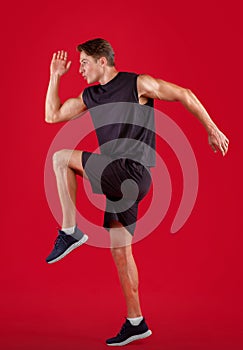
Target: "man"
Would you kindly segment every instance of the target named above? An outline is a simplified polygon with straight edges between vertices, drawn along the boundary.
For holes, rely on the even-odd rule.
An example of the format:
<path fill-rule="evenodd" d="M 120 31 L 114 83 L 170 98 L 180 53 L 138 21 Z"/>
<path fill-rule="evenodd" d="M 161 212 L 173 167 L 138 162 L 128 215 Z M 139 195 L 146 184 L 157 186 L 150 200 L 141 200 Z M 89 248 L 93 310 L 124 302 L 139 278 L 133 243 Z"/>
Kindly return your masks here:
<path fill-rule="evenodd" d="M 50 70 L 50 80 L 46 98 L 46 106 L 45 119 L 47 123 L 54 123 L 68 121 L 77 117 L 90 108 L 101 151 L 100 155 L 78 150 L 62 150 L 55 153 L 53 157 L 53 163 L 63 215 L 62 229 L 60 230 L 53 250 L 46 260 L 50 264 L 61 259 L 74 249 L 86 242 L 88 238 L 76 225 L 75 209 L 77 184 L 76 174 L 86 178 L 91 182 L 93 192 L 106 194 L 107 204 L 104 220 L 104 227 L 110 232 L 111 250 L 125 297 L 127 308 L 127 319 L 117 336 L 106 341 L 107 345 L 118 346 L 125 345 L 129 342 L 147 337 L 152 333 L 145 322 L 140 307 L 138 291 L 138 273 L 132 253 L 132 248 L 131 244 L 136 222 L 138 204 L 148 191 L 151 183 L 149 168 L 155 165 L 153 151 L 155 147 L 153 127 L 153 113 L 141 113 L 141 108 L 152 110 L 154 99 L 170 101 L 179 101 L 201 122 L 208 132 L 208 140 L 210 145 L 215 152 L 220 151 L 223 156 L 228 152 L 229 139 L 219 130 L 195 95 L 189 90 L 150 76 L 116 71 L 114 60 L 114 52 L 111 46 L 105 39 L 94 39 L 77 46 L 80 53 L 80 72 L 88 84 L 99 83 L 85 89 L 78 97 L 69 99 L 62 104 L 58 94 L 60 79 L 70 68 L 71 62 L 67 60 L 67 52 L 59 51 L 53 55 Z M 126 114 L 124 123 L 113 115 L 109 110 L 110 104 L 118 104 L 115 115 Z M 104 123 L 100 122 L 106 112 L 111 123 Z M 120 189 L 122 185 L 128 179 L 132 180 L 124 191 Z M 120 104 L 126 102 L 131 108 L 119 109 Z M 100 105 L 101 112 L 95 112 Z M 150 122 L 152 127 L 146 127 Z M 138 124 L 143 119 L 142 125 Z M 117 202 L 122 205 L 117 207 Z"/>

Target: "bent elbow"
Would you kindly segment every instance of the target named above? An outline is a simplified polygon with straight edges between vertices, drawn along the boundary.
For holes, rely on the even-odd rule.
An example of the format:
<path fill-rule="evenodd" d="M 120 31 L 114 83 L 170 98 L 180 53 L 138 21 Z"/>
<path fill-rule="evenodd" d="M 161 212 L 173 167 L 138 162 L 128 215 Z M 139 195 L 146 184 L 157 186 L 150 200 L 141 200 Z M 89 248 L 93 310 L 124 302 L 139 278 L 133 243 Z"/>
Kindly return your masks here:
<path fill-rule="evenodd" d="M 48 123 L 53 123 L 53 119 L 51 117 L 47 116 L 45 118 L 45 122 Z"/>
<path fill-rule="evenodd" d="M 45 117 L 45 122 L 50 124 L 51 123 L 56 123 L 57 121 L 57 119 L 55 115 L 50 115 L 46 114 Z"/>
<path fill-rule="evenodd" d="M 192 95 L 192 91 L 188 88 L 183 88 L 182 93 L 186 99 L 187 98 L 190 97 Z"/>
<path fill-rule="evenodd" d="M 187 88 L 185 89 L 188 96 L 191 97 L 194 95 L 193 92 L 189 89 Z"/>
<path fill-rule="evenodd" d="M 52 123 L 51 118 L 47 116 L 45 116 L 45 122 L 48 123 Z"/>
<path fill-rule="evenodd" d="M 192 103 L 194 94 L 193 94 L 191 90 L 187 88 L 184 88 L 182 92 L 181 101 L 182 102 L 185 104 L 191 105 L 190 104 Z"/>

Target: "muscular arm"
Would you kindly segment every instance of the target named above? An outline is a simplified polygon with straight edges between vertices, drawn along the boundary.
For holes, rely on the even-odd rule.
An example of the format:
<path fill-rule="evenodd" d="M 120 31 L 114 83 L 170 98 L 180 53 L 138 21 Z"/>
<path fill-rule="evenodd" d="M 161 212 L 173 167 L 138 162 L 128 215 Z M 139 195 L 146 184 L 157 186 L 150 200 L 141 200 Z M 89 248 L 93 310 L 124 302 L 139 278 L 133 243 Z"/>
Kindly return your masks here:
<path fill-rule="evenodd" d="M 156 79 L 150 76 L 146 75 L 140 75 L 138 78 L 138 90 L 139 98 L 150 98 L 168 101 L 178 101 L 182 103 L 188 111 L 190 111 L 203 125 L 208 133 L 208 140 L 210 145 L 215 152 L 219 149 L 224 156 L 227 153 L 229 141 L 225 135 L 220 131 L 209 115 L 204 107 L 193 93 L 189 90 L 168 82 L 166 82 L 160 79 Z"/>
<path fill-rule="evenodd" d="M 66 73 L 70 69 L 71 62 L 67 62 L 67 54 L 62 51 L 54 54 L 51 64 L 51 72 L 49 84 L 46 97 L 45 110 L 45 121 L 49 123 L 55 123 L 65 121 L 67 121 L 76 117 L 86 110 L 86 107 L 82 99 L 82 94 L 76 98 L 67 99 L 62 105 L 58 93 L 59 89 L 60 79 L 62 75 Z"/>

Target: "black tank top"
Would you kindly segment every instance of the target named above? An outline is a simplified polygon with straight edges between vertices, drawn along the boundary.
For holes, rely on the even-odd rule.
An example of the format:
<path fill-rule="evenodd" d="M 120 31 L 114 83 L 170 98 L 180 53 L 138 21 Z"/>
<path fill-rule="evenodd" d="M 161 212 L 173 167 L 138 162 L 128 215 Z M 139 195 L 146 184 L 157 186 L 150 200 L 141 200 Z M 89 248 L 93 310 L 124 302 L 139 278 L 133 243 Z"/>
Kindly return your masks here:
<path fill-rule="evenodd" d="M 90 112 L 96 132 L 101 153 L 116 158 L 129 158 L 139 162 L 144 165 L 150 167 L 155 166 L 155 143 L 154 120 L 153 99 L 148 99 L 146 105 L 139 104 L 137 88 L 137 80 L 138 74 L 123 72 L 119 72 L 115 77 L 106 84 L 102 85 L 94 85 L 83 90 L 83 100 Z"/>

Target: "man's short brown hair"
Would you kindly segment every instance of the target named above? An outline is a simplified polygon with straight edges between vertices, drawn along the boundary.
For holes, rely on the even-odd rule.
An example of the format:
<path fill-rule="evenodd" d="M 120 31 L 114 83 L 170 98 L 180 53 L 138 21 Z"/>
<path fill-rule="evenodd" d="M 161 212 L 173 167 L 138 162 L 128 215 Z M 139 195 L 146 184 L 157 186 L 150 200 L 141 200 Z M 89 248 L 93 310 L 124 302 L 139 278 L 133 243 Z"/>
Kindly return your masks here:
<path fill-rule="evenodd" d="M 97 59 L 101 57 L 105 57 L 107 60 L 109 66 L 113 66 L 115 65 L 114 58 L 114 51 L 112 47 L 109 42 L 105 40 L 100 38 L 96 38 L 85 42 L 77 46 L 77 50 L 81 52 L 82 51 L 84 51 L 87 55 L 91 56 L 96 59 Z"/>

